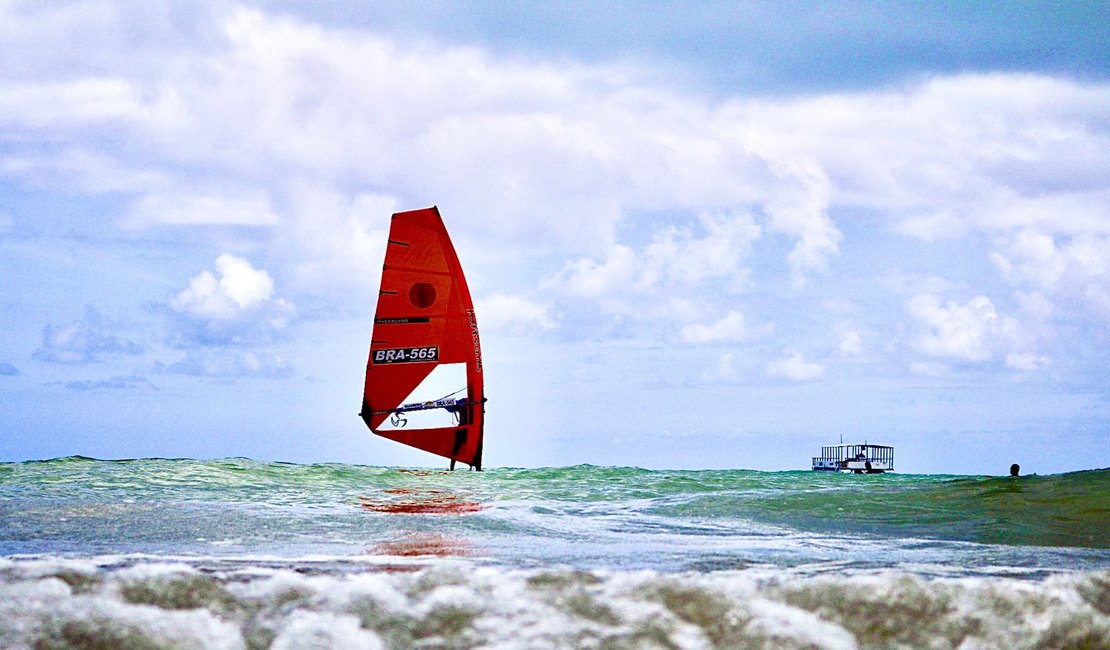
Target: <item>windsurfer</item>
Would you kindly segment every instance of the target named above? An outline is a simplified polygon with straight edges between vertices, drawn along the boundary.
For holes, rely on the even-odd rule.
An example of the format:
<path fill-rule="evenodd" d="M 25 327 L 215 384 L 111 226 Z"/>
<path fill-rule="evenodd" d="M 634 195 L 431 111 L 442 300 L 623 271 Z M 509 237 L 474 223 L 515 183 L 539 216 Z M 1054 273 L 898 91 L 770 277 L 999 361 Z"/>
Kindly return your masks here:
<path fill-rule="evenodd" d="M 458 454 L 460 450 L 467 441 L 467 429 L 464 427 L 456 430 L 454 436 L 454 442 L 452 450 L 452 457 L 450 461 L 450 470 L 453 471 L 456 463 L 454 456 Z"/>
<path fill-rule="evenodd" d="M 470 422 L 468 406 L 468 401 L 466 397 L 455 400 L 455 402 L 444 407 L 448 412 L 454 415 L 459 426 L 465 426 Z"/>
<path fill-rule="evenodd" d="M 452 452 L 452 456 L 455 456 L 465 444 L 467 440 L 467 430 L 466 425 L 470 422 L 469 413 L 468 402 L 467 398 L 461 398 L 456 400 L 454 404 L 445 407 L 447 411 L 453 413 L 456 417 L 459 428 L 455 431 Z M 450 463 L 450 470 L 454 471 L 456 460 L 452 457 Z"/>

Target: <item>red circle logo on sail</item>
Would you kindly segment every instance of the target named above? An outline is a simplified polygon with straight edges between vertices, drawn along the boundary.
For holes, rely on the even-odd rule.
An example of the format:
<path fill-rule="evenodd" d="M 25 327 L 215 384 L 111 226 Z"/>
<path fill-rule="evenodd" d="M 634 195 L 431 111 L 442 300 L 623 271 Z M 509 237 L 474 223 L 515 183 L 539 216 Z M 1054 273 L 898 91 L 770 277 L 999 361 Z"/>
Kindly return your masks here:
<path fill-rule="evenodd" d="M 409 292 L 409 299 L 412 305 L 421 309 L 426 309 L 432 306 L 436 302 L 437 294 L 435 287 L 431 284 L 426 282 L 417 282 L 412 285 Z"/>

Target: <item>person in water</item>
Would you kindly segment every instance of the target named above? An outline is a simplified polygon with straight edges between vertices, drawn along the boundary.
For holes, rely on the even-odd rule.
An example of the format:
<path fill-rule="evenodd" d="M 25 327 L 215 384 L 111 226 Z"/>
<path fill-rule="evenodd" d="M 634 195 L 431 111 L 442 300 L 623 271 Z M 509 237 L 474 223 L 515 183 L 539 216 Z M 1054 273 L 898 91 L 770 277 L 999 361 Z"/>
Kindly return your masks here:
<path fill-rule="evenodd" d="M 1015 477 L 1019 476 L 1020 468 L 1020 464 L 1015 463 L 1010 466 L 1010 476 Z"/>

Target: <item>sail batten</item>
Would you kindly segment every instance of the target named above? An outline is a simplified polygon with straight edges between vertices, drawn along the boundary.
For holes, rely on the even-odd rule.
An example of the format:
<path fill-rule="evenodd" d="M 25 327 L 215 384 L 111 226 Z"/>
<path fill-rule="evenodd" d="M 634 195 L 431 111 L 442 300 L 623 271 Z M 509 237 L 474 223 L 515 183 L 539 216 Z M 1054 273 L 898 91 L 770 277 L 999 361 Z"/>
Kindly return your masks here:
<path fill-rule="evenodd" d="M 386 265 L 383 270 L 398 271 L 402 271 L 422 273 L 431 275 L 452 276 L 452 272 L 446 271 L 440 272 L 423 270 L 418 267 L 408 267 L 390 266 Z"/>
<path fill-rule="evenodd" d="M 459 261 L 436 207 L 393 214 L 372 333 L 361 416 L 373 433 L 480 469 L 484 434 L 484 379 L 477 323 L 469 290 Z M 462 394 L 466 397 L 446 399 L 442 382 L 452 383 L 446 397 Z"/>

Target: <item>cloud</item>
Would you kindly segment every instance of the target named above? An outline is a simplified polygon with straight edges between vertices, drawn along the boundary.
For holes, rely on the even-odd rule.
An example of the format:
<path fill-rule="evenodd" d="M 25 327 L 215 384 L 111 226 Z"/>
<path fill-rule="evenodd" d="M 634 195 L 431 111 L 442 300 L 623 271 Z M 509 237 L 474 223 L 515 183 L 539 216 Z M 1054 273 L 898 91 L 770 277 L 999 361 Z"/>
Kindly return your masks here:
<path fill-rule="evenodd" d="M 124 223 L 132 228 L 151 224 L 196 225 L 214 224 L 260 226 L 273 226 L 279 221 L 265 193 L 258 190 L 223 194 L 198 194 L 196 190 L 191 191 L 178 190 L 171 192 L 152 192 L 144 195 L 132 204 Z"/>
<path fill-rule="evenodd" d="M 282 215 L 285 189 L 299 182 L 325 186 L 387 188 L 407 202 L 447 205 L 458 220 L 508 242 L 526 239 L 573 250 L 599 251 L 615 244 L 615 226 L 629 210 L 734 209 L 774 203 L 768 210 L 778 231 L 801 239 L 791 263 L 799 269 L 820 266 L 820 259 L 835 248 L 836 233 L 824 210 L 828 197 L 818 168 L 801 158 L 767 161 L 733 133 L 738 115 L 703 98 L 685 96 L 646 84 L 650 72 L 625 65 L 546 64 L 494 55 L 478 48 L 399 40 L 354 30 L 330 30 L 238 6 L 214 17 L 216 38 L 174 55 L 143 40 L 144 52 L 166 64 L 124 62 L 97 48 L 110 75 L 85 73 L 64 81 L 8 84 L 9 111 L 0 111 L 0 123 L 50 137 L 60 126 L 71 134 L 73 155 L 145 159 L 145 168 L 164 172 L 146 188 L 134 184 L 131 225 L 228 223 L 275 224 Z M 215 190 L 223 178 L 249 179 L 258 185 L 233 191 Z M 114 42 L 110 20 L 94 22 L 104 41 Z M 119 138 L 100 143 L 93 132 L 108 125 Z M 57 27 L 80 37 L 80 20 L 68 19 Z M 81 166 L 81 174 L 95 174 L 100 167 Z M 106 159 L 107 168 L 125 167 Z"/>
<path fill-rule="evenodd" d="M 20 374 L 19 370 L 11 363 L 4 362 L 0 362 L 0 376 L 15 376 Z"/>
<path fill-rule="evenodd" d="M 37 187 L 50 187 L 63 186 L 71 190 L 76 189 L 92 195 L 112 193 L 129 193 L 145 191 L 152 187 L 164 186 L 170 183 L 166 172 L 135 166 L 130 162 L 98 152 L 72 146 L 59 151 L 29 151 L 0 158 L 0 174 L 17 179 Z"/>
<path fill-rule="evenodd" d="M 916 375 L 935 378 L 950 377 L 952 374 L 952 370 L 948 364 L 931 361 L 914 361 L 909 364 L 909 371 Z"/>
<path fill-rule="evenodd" d="M 802 353 L 788 349 L 783 352 L 786 356 L 771 362 L 768 366 L 766 371 L 768 377 L 785 379 L 798 382 L 812 381 L 821 378 L 825 372 L 825 365 L 805 361 Z"/>
<path fill-rule="evenodd" d="M 138 343 L 121 337 L 111 332 L 119 326 L 99 314 L 92 306 L 88 306 L 82 319 L 63 325 L 46 325 L 43 330 L 43 343 L 32 355 L 35 359 L 54 363 L 73 364 L 97 362 L 113 357 L 124 355 L 138 355 L 144 353 L 144 347 Z"/>
<path fill-rule="evenodd" d="M 718 305 L 739 295 L 747 288 L 749 271 L 744 262 L 761 230 L 750 214 L 701 213 L 695 225 L 659 227 L 647 242 L 637 247 L 614 243 L 604 259 L 580 258 L 565 262 L 562 269 L 539 282 L 541 291 L 550 296 L 559 314 L 562 335 L 572 337 L 634 339 L 659 341 L 673 339 L 682 327 L 710 318 L 718 312 Z M 710 336 L 735 337 L 737 324 L 735 316 L 716 326 L 719 331 L 709 331 L 710 325 L 694 325 L 680 335 L 708 340 Z M 761 327 L 752 335 L 765 331 Z"/>
<path fill-rule="evenodd" d="M 507 295 L 498 293 L 477 301 L 475 308 L 482 331 L 517 330 L 523 332 L 554 329 L 558 326 L 551 314 L 549 306 L 525 297 Z"/>
<path fill-rule="evenodd" d="M 157 364 L 154 372 L 197 377 L 230 378 L 258 377 L 274 379 L 286 378 L 294 375 L 294 370 L 290 363 L 278 354 L 263 352 L 223 349 L 225 350 L 200 350 L 191 352 L 186 358 L 171 364 Z"/>
<path fill-rule="evenodd" d="M 1103 227 L 1102 232 L 1061 233 L 1059 227 L 1048 229 L 1047 225 L 1034 228 L 1029 227 L 995 237 L 996 248 L 989 256 L 1005 279 L 1020 285 L 1027 285 L 1072 304 L 1092 307 L 1106 322 L 1110 321 L 1110 226 Z M 1110 225 L 1110 213 L 1106 221 Z"/>
<path fill-rule="evenodd" d="M 820 166 L 812 161 L 801 162 L 789 161 L 777 165 L 793 168 L 794 172 L 785 174 L 787 180 L 777 184 L 784 186 L 769 196 L 764 209 L 770 217 L 770 228 L 775 231 L 796 237 L 798 241 L 787 257 L 796 284 L 802 283 L 809 272 L 826 270 L 828 257 L 839 252 L 839 243 L 843 236 L 827 213 L 833 189 Z"/>
<path fill-rule="evenodd" d="M 999 354 L 1005 358 L 1007 366 L 1021 370 L 1030 370 L 1048 364 L 1048 358 L 1029 351 L 1031 337 L 1015 318 L 999 314 L 991 301 L 986 296 L 978 296 L 961 305 L 953 301 L 942 303 L 938 296 L 931 294 L 918 294 L 910 300 L 907 307 L 912 316 L 924 326 L 924 331 L 915 342 L 916 347 L 927 355 L 961 362 L 978 363 L 989 361 Z"/>
<path fill-rule="evenodd" d="M 294 312 L 294 306 L 285 299 L 273 299 L 274 281 L 264 269 L 255 269 L 248 261 L 230 254 L 223 254 L 216 259 L 216 272 L 204 270 L 190 280 L 189 285 L 170 300 L 169 307 L 177 314 L 175 336 L 182 344 L 197 343 L 210 345 L 231 344 L 253 344 L 270 340 L 275 332 L 285 327 Z"/>
<path fill-rule="evenodd" d="M 173 309 L 200 317 L 221 320 L 231 319 L 270 300 L 273 290 L 273 280 L 266 271 L 254 269 L 248 261 L 229 254 L 223 254 L 216 259 L 216 267 L 219 279 L 207 269 L 191 279 L 189 287 L 179 293 L 170 303 Z"/>
<path fill-rule="evenodd" d="M 847 331 L 842 335 L 839 350 L 841 355 L 845 357 L 852 358 L 860 356 L 863 351 L 863 345 L 861 337 L 859 333 L 855 331 Z"/>
<path fill-rule="evenodd" d="M 142 101 L 133 85 L 122 79 L 90 77 L 71 81 L 59 81 L 14 83 L 10 82 L 0 84 L 0 122 L 25 128 L 78 127 L 118 120 L 133 120 L 143 115 Z"/>
<path fill-rule="evenodd" d="M 627 288 L 632 287 L 640 271 L 641 264 L 634 250 L 626 245 L 612 245 L 605 262 L 600 262 L 590 259 L 580 259 L 567 263 L 559 274 L 549 283 L 560 287 L 570 294 L 587 298 L 598 298 L 609 294 L 622 292 Z"/>
<path fill-rule="evenodd" d="M 107 380 L 83 380 L 71 381 L 64 384 L 65 388 L 72 390 L 85 391 L 108 390 L 128 390 L 142 388 L 157 390 L 157 387 L 144 377 L 135 376 L 117 376 Z"/>
<path fill-rule="evenodd" d="M 376 291 L 381 272 L 391 214 L 400 210 L 396 197 L 370 192 L 345 193 L 320 184 L 298 181 L 288 185 L 282 193 L 288 214 L 280 229 L 282 235 L 273 241 L 280 258 L 293 266 L 293 281 L 298 287 L 315 295 L 331 287 L 346 298 L 364 292 L 371 296 Z"/>
<path fill-rule="evenodd" d="M 632 65 L 536 62 L 470 47 L 316 25 L 239 6 L 194 7 L 189 30 L 159 11 L 107 6 L 101 11 L 8 12 L 14 41 L 42 33 L 40 42 L 89 44 L 81 59 L 7 83 L 0 94 L 0 124 L 49 135 L 64 127 L 76 150 L 121 158 L 137 154 L 153 167 L 178 177 L 172 186 L 138 190 L 133 211 L 144 223 L 164 215 L 180 224 L 222 212 L 253 223 L 274 221 L 261 195 L 276 197 L 293 181 L 388 189 L 406 203 L 433 200 L 511 240 L 544 238 L 572 250 L 603 250 L 615 242 L 616 223 L 639 210 L 757 209 L 768 216 L 768 228 L 796 239 L 787 261 L 796 277 L 824 269 L 844 235 L 829 213 L 833 205 L 860 205 L 884 211 L 922 236 L 943 236 L 952 226 L 997 231 L 1001 212 L 1018 219 L 1039 192 L 1072 197 L 1107 188 L 1094 170 L 1105 169 L 1107 146 L 1099 135 L 1107 87 L 1027 74 L 991 74 L 942 76 L 877 92 L 765 97 L 709 97 L 660 86 L 652 70 Z M 197 198 L 180 204 L 245 201 L 234 210 L 174 209 L 185 187 L 201 187 Z M 255 180 L 260 187 L 231 193 L 212 191 L 219 178 Z M 38 46 L 34 57 L 15 49 L 9 53 L 25 68 L 54 60 Z M 107 125 L 119 130 L 115 142 L 97 142 L 90 129 Z M 1079 202 L 1085 213 L 1106 212 L 1096 201 Z M 133 18 L 146 28 L 137 34 L 128 26 Z"/>
<path fill-rule="evenodd" d="M 835 267 L 847 237 L 873 238 L 895 233 L 936 242 L 970 235 L 991 242 L 998 272 L 1020 291 L 1037 290 L 1066 316 L 1092 309 L 1110 320 L 1110 181 L 1104 107 L 1110 103 L 1110 84 L 1041 75 L 998 73 L 939 75 L 865 92 L 751 96 L 691 92 L 689 86 L 671 86 L 646 64 L 541 61 L 486 49 L 315 24 L 236 5 L 193 7 L 186 22 L 166 10 L 85 3 L 36 11 L 0 6 L 0 53 L 0 128 L 22 134 L 0 153 L 0 172 L 23 183 L 57 182 L 68 191 L 120 192 L 124 225 L 143 229 L 167 224 L 207 232 L 212 224 L 263 227 L 268 264 L 297 296 L 348 295 L 349 285 L 374 283 L 389 211 L 438 202 L 458 233 L 511 260 L 534 285 L 519 291 L 552 290 L 546 318 L 558 312 L 561 329 L 610 316 L 614 331 L 690 328 L 684 336 L 703 337 L 724 300 L 750 284 L 750 253 L 755 241 L 773 251 L 798 286 Z M 181 344 L 265 341 L 291 313 L 291 302 L 274 299 L 249 311 L 215 289 L 209 298 L 184 298 L 175 308 Z M 975 345 L 948 347 L 936 333 L 927 354 L 955 359 L 984 354 Z M 861 212 L 875 221 L 874 229 L 844 227 Z M 1003 346 L 994 355 L 1037 353 Z M 676 225 L 651 230 L 658 214 Z M 761 257 L 761 276 L 778 271 Z"/>
<path fill-rule="evenodd" d="M 778 200 L 785 183 L 769 184 L 771 198 L 765 203 L 773 217 L 770 227 L 801 237 L 790 257 L 795 273 L 820 266 L 836 251 L 840 233 L 835 223 L 822 224 L 822 216 L 857 207 L 882 216 L 899 232 L 931 242 L 960 238 L 976 232 L 998 242 L 997 261 L 1013 273 L 1009 277 L 1059 291 L 1095 305 L 1107 287 L 1106 241 L 1110 219 L 1110 177 L 1098 171 L 1110 168 L 1110 140 L 1106 139 L 1103 107 L 1110 101 L 1110 84 L 1088 84 L 1033 74 L 992 73 L 936 76 L 925 81 L 866 93 L 845 93 L 736 103 L 739 138 L 760 156 L 779 165 L 792 165 L 799 190 Z M 1069 272 L 1081 283 L 1077 292 L 1059 279 Z M 773 212 L 776 201 L 794 202 L 794 208 Z M 794 224 L 784 213 L 809 216 Z"/>
<path fill-rule="evenodd" d="M 1006 366 L 1012 369 L 1024 371 L 1033 371 L 1045 367 L 1051 363 L 1051 359 L 1046 356 L 1033 353 L 1011 353 L 1006 355 L 1005 360 Z"/>
<path fill-rule="evenodd" d="M 702 379 L 711 382 L 726 381 L 737 377 L 737 371 L 735 367 L 736 361 L 736 355 L 730 352 L 721 355 L 718 359 L 716 367 L 702 373 Z"/>
<path fill-rule="evenodd" d="M 931 356 L 946 357 L 962 361 L 977 362 L 991 359 L 995 339 L 1013 323 L 1000 319 L 991 301 L 984 296 L 975 297 L 963 306 L 950 301 L 944 306 L 936 295 L 920 294 L 912 298 L 908 306 L 910 313 L 927 327 L 927 332 L 918 339 L 917 344 L 922 351 Z"/>
<path fill-rule="evenodd" d="M 720 320 L 710 324 L 691 323 L 682 327 L 682 341 L 689 343 L 737 342 L 745 340 L 751 337 L 753 333 L 746 323 L 742 313 L 731 309 L 726 316 Z"/>
<path fill-rule="evenodd" d="M 610 247 L 606 261 L 584 258 L 566 263 L 560 272 L 546 281 L 547 285 L 571 295 L 593 299 L 608 298 L 618 300 L 636 295 L 652 295 L 657 289 L 698 287 L 714 281 L 724 281 L 726 289 L 733 291 L 739 289 L 748 274 L 742 263 L 761 231 L 750 214 L 701 214 L 698 218 L 698 227 L 669 227 L 656 232 L 651 241 L 639 250 L 619 243 Z"/>

